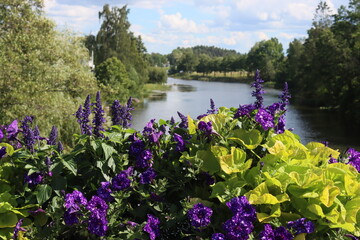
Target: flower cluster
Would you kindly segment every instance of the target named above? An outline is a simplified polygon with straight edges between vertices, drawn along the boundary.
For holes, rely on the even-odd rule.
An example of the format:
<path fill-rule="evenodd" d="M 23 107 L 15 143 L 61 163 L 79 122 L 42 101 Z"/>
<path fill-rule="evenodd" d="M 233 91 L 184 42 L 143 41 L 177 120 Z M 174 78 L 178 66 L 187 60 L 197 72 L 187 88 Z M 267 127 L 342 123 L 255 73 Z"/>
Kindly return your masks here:
<path fill-rule="evenodd" d="M 23 135 L 23 140 L 26 147 L 30 152 L 34 152 L 34 146 L 36 138 L 35 139 L 34 131 L 31 129 L 30 124 L 33 122 L 34 118 L 33 116 L 27 116 L 24 118 L 25 119 L 21 121 L 22 125 L 21 127 Z"/>
<path fill-rule="evenodd" d="M 113 125 L 119 125 L 125 128 L 127 128 L 131 126 L 130 120 L 131 121 L 132 120 L 132 116 L 130 111 L 132 111 L 133 110 L 132 105 L 132 98 L 129 98 L 127 102 L 128 103 L 123 106 L 121 106 L 120 102 L 117 100 L 114 101 L 111 107 L 112 119 Z"/>
<path fill-rule="evenodd" d="M 149 121 L 144 128 L 143 133 L 144 136 L 148 137 L 150 143 L 154 143 L 159 144 L 159 140 L 160 138 L 164 133 L 164 132 L 160 130 L 160 131 L 155 128 L 154 125 L 155 119 L 153 119 Z"/>
<path fill-rule="evenodd" d="M 258 69 L 255 73 L 255 80 L 253 84 L 251 86 L 255 88 L 255 89 L 252 93 L 252 97 L 253 95 L 256 99 L 255 103 L 254 104 L 257 110 L 258 109 L 263 107 L 263 97 L 262 95 L 266 92 L 263 90 L 262 83 L 264 82 L 260 77 L 260 72 Z"/>
<path fill-rule="evenodd" d="M 88 228 L 89 232 L 95 234 L 99 236 L 105 236 L 106 232 L 108 229 L 108 223 L 106 218 L 107 214 L 108 206 L 105 201 L 101 198 L 97 196 L 93 196 L 89 202 L 88 201 L 86 208 L 90 211 L 90 215 L 88 223 Z"/>
<path fill-rule="evenodd" d="M 87 200 L 84 196 L 82 192 L 75 190 L 71 193 L 65 195 L 65 201 L 64 205 L 66 210 L 64 216 L 64 220 L 66 225 L 73 225 L 79 222 L 78 218 L 81 214 L 81 210 L 82 206 L 86 206 L 87 202 Z"/>
<path fill-rule="evenodd" d="M 18 222 L 17 222 L 13 232 L 13 239 L 17 240 L 16 239 L 18 238 L 19 232 L 20 231 L 25 231 L 27 230 L 20 226 L 23 224 L 23 219 L 19 219 Z"/>
<path fill-rule="evenodd" d="M 347 150 L 348 160 L 348 164 L 350 164 L 356 168 L 359 173 L 360 171 L 360 152 L 359 152 L 352 148 L 350 148 Z"/>
<path fill-rule="evenodd" d="M 203 228 L 209 225 L 211 221 L 211 217 L 213 213 L 212 209 L 203 205 L 202 203 L 197 203 L 199 204 L 194 205 L 192 209 L 190 209 L 187 213 L 187 215 L 190 221 L 192 226 L 197 229 Z"/>
<path fill-rule="evenodd" d="M 94 106 L 93 110 L 94 116 L 93 121 L 94 127 L 93 134 L 99 137 L 104 137 L 104 135 L 100 132 L 103 131 L 104 131 L 103 125 L 106 121 L 104 117 L 104 111 L 102 107 L 101 99 L 100 95 L 100 91 L 98 91 L 96 95 L 96 102 L 92 105 Z"/>
<path fill-rule="evenodd" d="M 210 114 L 214 114 L 218 113 L 218 108 L 215 108 L 215 104 L 213 100 L 214 99 L 210 99 L 210 109 L 208 109 L 206 114 L 199 115 L 197 118 L 199 120 L 204 117 Z"/>
<path fill-rule="evenodd" d="M 180 128 L 186 128 L 184 129 L 188 128 L 188 120 L 186 116 L 179 112 L 177 112 L 179 117 L 180 117 L 181 121 L 179 125 Z"/>
<path fill-rule="evenodd" d="M 29 175 L 26 174 L 24 180 L 27 184 L 28 182 L 28 186 L 31 188 L 43 182 L 44 177 L 43 173 L 39 172 L 34 172 L 36 173 L 33 173 Z"/>
<path fill-rule="evenodd" d="M 160 236 L 160 220 L 154 216 L 150 214 L 148 214 L 147 217 L 147 222 L 143 229 L 144 231 L 148 233 L 151 240 L 155 240 L 156 238 Z"/>
<path fill-rule="evenodd" d="M 186 142 L 181 135 L 180 135 L 176 133 L 174 133 L 173 137 L 175 142 L 177 143 L 176 146 L 175 150 L 178 152 L 182 152 L 185 151 L 186 147 Z"/>
<path fill-rule="evenodd" d="M 285 227 L 281 226 L 277 228 L 273 229 L 273 227 L 269 224 L 265 224 L 264 226 L 264 230 L 260 233 L 259 238 L 261 240 L 292 240 L 293 238 L 293 236 Z"/>
<path fill-rule="evenodd" d="M 303 233 L 310 233 L 314 232 L 315 227 L 313 222 L 309 221 L 306 221 L 306 218 L 301 218 L 294 221 L 292 221 L 288 222 L 287 227 L 294 230 L 296 235 Z"/>
<path fill-rule="evenodd" d="M 81 106 L 83 105 L 80 105 L 77 111 L 74 115 L 75 115 L 80 126 L 81 132 L 82 134 L 91 135 L 92 135 L 92 126 L 89 124 L 90 120 L 89 118 L 91 113 L 90 102 L 90 95 L 88 95 L 84 103 L 84 107 Z"/>
<path fill-rule="evenodd" d="M 48 145 L 55 145 L 58 143 L 56 143 L 58 135 L 58 131 L 56 127 L 57 126 L 53 126 L 51 130 L 50 135 L 48 141 L 47 140 Z"/>

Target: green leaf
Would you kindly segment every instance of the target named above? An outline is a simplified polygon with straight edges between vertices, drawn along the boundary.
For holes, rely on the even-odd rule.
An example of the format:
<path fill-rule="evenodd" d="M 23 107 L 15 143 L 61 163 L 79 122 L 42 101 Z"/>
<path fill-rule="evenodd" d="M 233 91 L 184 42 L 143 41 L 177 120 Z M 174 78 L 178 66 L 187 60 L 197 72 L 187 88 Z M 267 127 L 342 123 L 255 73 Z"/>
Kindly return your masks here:
<path fill-rule="evenodd" d="M 37 200 L 40 205 L 47 201 L 51 196 L 52 192 L 52 187 L 46 184 L 41 184 L 37 186 L 36 191 L 36 196 Z"/>
<path fill-rule="evenodd" d="M 226 201 L 228 193 L 227 188 L 224 182 L 218 182 L 213 186 L 212 187 L 212 192 L 210 198 L 218 198 L 221 203 L 222 201 L 222 203 Z"/>
<path fill-rule="evenodd" d="M 103 150 L 105 156 L 105 160 L 108 160 L 112 155 L 112 154 L 116 153 L 116 150 L 111 146 L 105 143 L 101 143 L 101 146 Z"/>
<path fill-rule="evenodd" d="M 261 144 L 262 140 L 262 136 L 260 131 L 256 129 L 253 129 L 249 131 L 247 131 L 244 129 L 236 129 L 231 132 L 231 136 L 228 140 L 232 140 L 244 146 L 249 149 L 254 149 Z"/>
<path fill-rule="evenodd" d="M 333 206 L 332 205 L 337 195 L 339 195 L 340 191 L 339 188 L 334 186 L 329 185 L 325 187 L 320 195 L 320 201 L 327 207 Z"/>
<path fill-rule="evenodd" d="M 13 206 L 8 202 L 0 202 L 0 213 L 4 213 L 9 211 L 13 209 Z"/>
<path fill-rule="evenodd" d="M 12 147 L 10 144 L 6 143 L 0 143 L 0 148 L 2 147 L 6 147 L 6 152 L 8 156 L 9 156 L 13 155 L 14 151 L 13 145 Z"/>
<path fill-rule="evenodd" d="M 195 156 L 203 161 L 202 167 L 201 165 L 202 170 L 210 173 L 211 174 L 220 171 L 220 167 L 219 163 L 217 159 L 211 151 L 202 150 L 198 150 Z"/>
<path fill-rule="evenodd" d="M 195 134 L 196 132 L 196 128 L 197 128 L 195 124 L 193 119 L 189 116 L 187 116 L 188 122 L 188 126 L 189 134 Z"/>
<path fill-rule="evenodd" d="M 201 121 L 208 122 L 210 122 L 211 121 L 213 129 L 218 133 L 221 134 L 221 131 L 225 125 L 228 119 L 229 118 L 225 115 L 220 113 L 218 114 L 210 114 L 202 118 Z"/>
<path fill-rule="evenodd" d="M 73 175 L 76 175 L 77 173 L 77 165 L 72 158 L 70 158 L 64 159 L 60 158 L 61 163 L 69 170 L 71 171 Z"/>
<path fill-rule="evenodd" d="M 3 212 L 5 213 L 0 213 L 0 228 L 10 228 L 15 227 L 15 226 L 18 221 L 18 219 L 15 213 L 11 212 Z"/>

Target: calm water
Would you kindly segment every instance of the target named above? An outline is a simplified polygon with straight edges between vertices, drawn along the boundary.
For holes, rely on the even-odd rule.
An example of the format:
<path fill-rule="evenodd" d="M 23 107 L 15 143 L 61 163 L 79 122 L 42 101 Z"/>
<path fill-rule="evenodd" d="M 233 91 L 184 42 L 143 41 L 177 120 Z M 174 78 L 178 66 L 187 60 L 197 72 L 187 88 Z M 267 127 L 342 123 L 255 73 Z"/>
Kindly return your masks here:
<path fill-rule="evenodd" d="M 251 95 L 252 89 L 249 84 L 237 83 L 215 82 L 208 82 L 189 80 L 182 80 L 169 78 L 167 83 L 173 87 L 164 96 L 154 99 L 149 99 L 145 101 L 143 105 L 134 110 L 133 115 L 133 127 L 138 130 L 142 130 L 144 126 L 149 120 L 154 118 L 158 121 L 160 119 L 168 120 L 173 116 L 176 121 L 180 121 L 176 111 L 178 111 L 185 115 L 189 115 L 194 118 L 201 114 L 205 113 L 210 107 L 210 97 L 214 100 L 216 107 L 224 106 L 227 107 L 237 107 L 241 104 L 246 104 L 253 103 L 255 99 Z M 300 136 L 303 143 L 314 141 L 328 141 L 331 147 L 345 150 L 348 147 L 353 147 L 360 151 L 360 137 L 350 129 L 346 129 L 346 124 L 343 124 L 340 119 L 327 112 L 290 105 L 287 114 L 287 128 L 294 128 L 294 132 Z M 264 102 L 266 106 L 278 101 L 278 97 L 282 92 L 278 90 L 265 88 Z"/>

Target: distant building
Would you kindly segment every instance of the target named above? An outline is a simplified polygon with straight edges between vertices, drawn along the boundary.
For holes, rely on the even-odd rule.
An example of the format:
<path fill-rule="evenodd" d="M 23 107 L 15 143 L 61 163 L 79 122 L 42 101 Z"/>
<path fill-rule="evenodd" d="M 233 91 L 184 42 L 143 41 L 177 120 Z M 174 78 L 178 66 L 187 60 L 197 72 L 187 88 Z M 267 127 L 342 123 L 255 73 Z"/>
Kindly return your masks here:
<path fill-rule="evenodd" d="M 91 55 L 89 61 L 88 60 L 88 65 L 92 71 L 95 69 L 94 60 L 94 53 L 95 52 L 91 51 Z"/>

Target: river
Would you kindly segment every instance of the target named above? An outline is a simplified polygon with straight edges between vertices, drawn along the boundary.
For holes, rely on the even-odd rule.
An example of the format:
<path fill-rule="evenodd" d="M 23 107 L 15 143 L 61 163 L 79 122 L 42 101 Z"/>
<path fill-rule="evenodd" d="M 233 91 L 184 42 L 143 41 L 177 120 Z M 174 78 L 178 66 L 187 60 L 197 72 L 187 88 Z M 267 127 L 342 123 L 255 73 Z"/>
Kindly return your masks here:
<path fill-rule="evenodd" d="M 171 90 L 167 92 L 160 97 L 146 100 L 142 105 L 137 107 L 133 112 L 133 116 L 132 127 L 138 130 L 142 130 L 145 124 L 150 120 L 155 118 L 157 122 L 160 119 L 168 120 L 173 116 L 176 121 L 180 121 L 176 111 L 178 111 L 185 115 L 189 115 L 193 118 L 205 113 L 210 107 L 210 97 L 214 100 L 216 107 L 224 106 L 227 107 L 237 107 L 241 104 L 247 104 L 252 103 L 256 100 L 250 95 L 253 90 L 249 84 L 239 83 L 215 82 L 209 82 L 168 78 L 167 84 L 172 85 Z M 330 113 L 324 111 L 296 106 L 289 104 L 286 116 L 286 127 L 295 129 L 292 131 L 301 137 L 301 141 L 305 144 L 312 141 L 328 141 L 330 147 L 337 149 L 344 150 L 348 147 L 353 147 L 360 151 L 360 137 L 350 129 L 337 117 Z M 281 93 L 281 91 L 265 87 L 264 102 L 266 106 L 278 101 L 278 97 Z"/>

